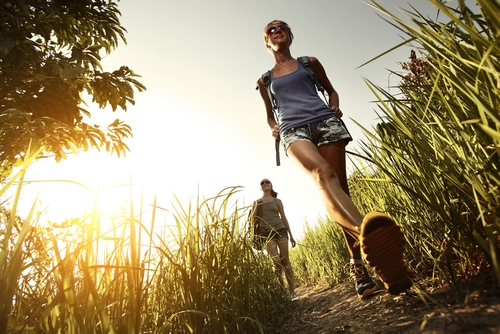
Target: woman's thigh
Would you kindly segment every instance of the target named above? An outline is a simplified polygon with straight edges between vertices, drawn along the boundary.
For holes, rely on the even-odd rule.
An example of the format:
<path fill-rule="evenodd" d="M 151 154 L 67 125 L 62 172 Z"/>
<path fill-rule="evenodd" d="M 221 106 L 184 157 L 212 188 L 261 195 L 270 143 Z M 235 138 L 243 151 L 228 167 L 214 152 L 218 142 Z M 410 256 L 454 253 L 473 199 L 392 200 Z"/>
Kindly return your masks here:
<path fill-rule="evenodd" d="M 300 167 L 308 173 L 312 175 L 317 171 L 319 167 L 329 165 L 328 161 L 322 156 L 317 146 L 311 142 L 303 140 L 295 142 L 288 147 L 288 154 L 293 161 Z"/>
<path fill-rule="evenodd" d="M 287 262 L 282 264 L 288 264 L 289 260 L 289 242 L 288 238 L 281 238 L 277 240 L 277 244 L 279 249 L 280 257 L 282 262 Z"/>
<path fill-rule="evenodd" d="M 270 240 L 267 244 L 267 251 L 269 255 L 274 259 L 272 260 L 279 262 L 280 256 L 279 247 L 278 249 L 278 244 L 277 240 Z"/>

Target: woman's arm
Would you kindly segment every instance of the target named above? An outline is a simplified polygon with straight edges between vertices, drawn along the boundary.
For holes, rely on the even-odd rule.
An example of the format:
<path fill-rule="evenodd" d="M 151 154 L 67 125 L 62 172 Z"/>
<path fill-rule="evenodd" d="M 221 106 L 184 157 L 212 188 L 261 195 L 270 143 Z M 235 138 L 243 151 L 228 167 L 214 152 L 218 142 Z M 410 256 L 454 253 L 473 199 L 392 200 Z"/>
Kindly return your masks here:
<path fill-rule="evenodd" d="M 311 63 L 312 64 L 317 77 L 320 83 L 323 87 L 328 95 L 329 99 L 330 107 L 336 116 L 337 118 L 341 118 L 343 114 L 339 107 L 339 97 L 337 92 L 336 92 L 327 76 L 326 72 L 324 68 L 317 58 L 313 57 L 310 57 Z"/>
<path fill-rule="evenodd" d="M 295 247 L 296 243 L 293 237 L 288 221 L 284 212 L 284 209 L 282 201 L 279 199 L 277 199 L 277 203 L 279 212 L 281 219 L 285 226 L 288 232 L 292 248 Z"/>
<path fill-rule="evenodd" d="M 262 78 L 260 78 L 257 83 L 257 85 L 259 88 L 259 92 L 264 103 L 266 111 L 267 121 L 268 124 L 272 131 L 272 134 L 277 140 L 279 135 L 278 129 L 278 125 L 274 115 L 272 104 L 270 99 L 266 88 L 264 85 Z"/>

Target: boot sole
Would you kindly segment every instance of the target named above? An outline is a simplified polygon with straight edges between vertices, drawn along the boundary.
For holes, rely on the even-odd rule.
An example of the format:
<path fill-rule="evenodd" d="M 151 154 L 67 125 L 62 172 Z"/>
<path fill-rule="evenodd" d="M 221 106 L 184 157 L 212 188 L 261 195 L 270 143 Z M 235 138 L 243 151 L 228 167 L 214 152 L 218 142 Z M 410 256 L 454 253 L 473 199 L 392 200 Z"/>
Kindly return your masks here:
<path fill-rule="evenodd" d="M 358 298 L 361 300 L 372 296 L 376 294 L 377 293 L 383 292 L 385 290 L 382 290 L 380 286 L 377 284 L 376 283 L 374 287 L 370 289 L 366 289 L 362 294 L 358 294 Z"/>
<path fill-rule="evenodd" d="M 390 294 L 397 295 L 409 289 L 412 285 L 413 274 L 404 261 L 405 240 L 400 228 L 393 219 L 386 215 L 378 212 L 372 212 L 366 215 L 361 226 L 360 242 L 367 261 L 370 266 L 374 268 L 380 278 L 383 282 L 385 287 Z"/>

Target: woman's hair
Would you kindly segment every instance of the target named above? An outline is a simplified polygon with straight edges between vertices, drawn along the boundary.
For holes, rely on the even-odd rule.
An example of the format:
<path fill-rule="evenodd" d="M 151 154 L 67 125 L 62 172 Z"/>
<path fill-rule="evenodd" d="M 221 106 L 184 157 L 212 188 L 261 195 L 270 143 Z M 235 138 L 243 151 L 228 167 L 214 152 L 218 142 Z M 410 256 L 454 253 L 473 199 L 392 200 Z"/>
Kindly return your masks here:
<path fill-rule="evenodd" d="M 286 22 L 279 20 L 273 20 L 265 26 L 263 33 L 264 37 L 264 41 L 267 48 L 267 44 L 269 36 L 267 34 L 268 27 L 273 24 L 284 24 L 288 26 L 288 30 L 287 31 L 289 35 L 290 39 L 290 44 L 291 46 L 294 37 L 290 27 L 289 26 Z"/>

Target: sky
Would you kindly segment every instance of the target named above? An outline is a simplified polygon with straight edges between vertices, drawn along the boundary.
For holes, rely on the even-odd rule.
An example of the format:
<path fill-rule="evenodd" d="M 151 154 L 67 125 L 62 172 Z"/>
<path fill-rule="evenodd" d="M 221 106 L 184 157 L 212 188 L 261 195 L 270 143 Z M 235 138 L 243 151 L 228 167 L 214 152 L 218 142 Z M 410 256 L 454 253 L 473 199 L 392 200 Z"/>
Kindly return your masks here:
<path fill-rule="evenodd" d="M 38 193 L 44 219 L 54 220 L 81 216 L 94 193 L 100 192 L 102 209 L 112 211 L 127 201 L 131 196 L 140 196 L 147 207 L 156 197 L 158 205 L 167 208 L 176 196 L 184 206 L 199 195 L 210 198 L 226 187 L 241 186 L 241 191 L 236 196 L 240 206 L 249 205 L 262 195 L 259 183 L 262 178 L 269 178 L 284 204 L 285 213 L 295 236 L 300 238 L 305 221 L 311 224 L 326 213 L 312 179 L 301 170 L 281 151 L 281 167 L 275 164 L 274 139 L 267 124 L 263 102 L 255 88 L 257 79 L 275 64 L 264 46 L 262 32 L 265 25 L 276 18 L 285 21 L 290 25 L 295 37 L 291 50 L 293 57 L 307 55 L 317 57 L 323 65 L 331 82 L 339 94 L 345 122 L 354 139 L 348 146 L 349 151 L 358 149 L 365 136 L 354 120 L 370 130 L 377 122 L 375 98 L 363 77 L 386 89 L 390 83 L 389 70 L 401 70 L 397 63 L 409 60 L 410 47 L 401 48 L 363 67 L 358 67 L 402 41 L 399 31 L 377 15 L 376 10 L 360 0 L 255 0 L 251 1 L 209 0 L 173 1 L 169 0 L 121 0 L 117 5 L 122 14 L 121 23 L 127 30 L 127 44 L 122 44 L 102 61 L 103 69 L 110 72 L 125 64 L 142 77 L 138 78 L 148 89 L 135 95 L 135 105 L 129 105 L 126 112 L 113 112 L 90 107 L 93 116 L 90 123 L 106 125 L 118 117 L 132 127 L 134 137 L 126 141 L 131 150 L 124 159 L 106 153 L 84 152 L 57 163 L 52 159 L 40 159 L 28 169 L 26 180 L 47 182 L 30 182 L 23 187 L 23 203 L 30 206 Z M 398 8 L 410 9 L 406 0 L 378 0 L 379 4 L 402 17 Z M 428 1 L 415 0 L 409 2 L 424 14 L 434 17 L 438 11 Z M 66 180 L 84 184 L 85 188 Z"/>

